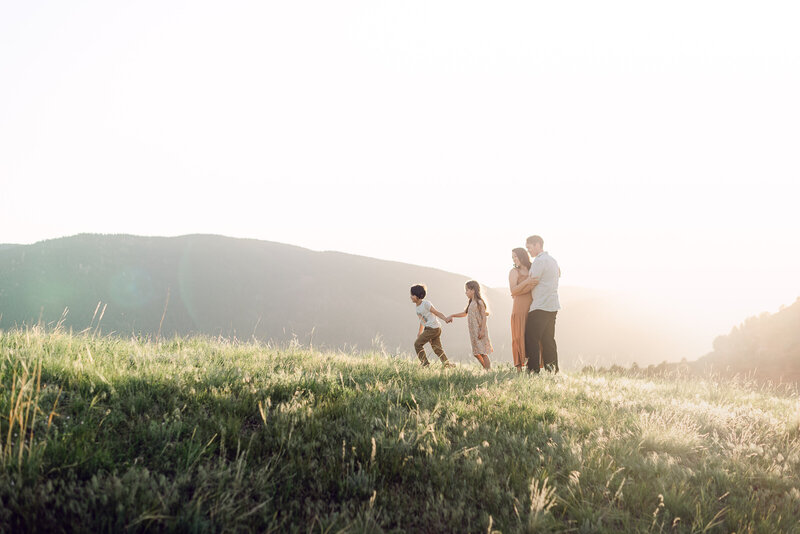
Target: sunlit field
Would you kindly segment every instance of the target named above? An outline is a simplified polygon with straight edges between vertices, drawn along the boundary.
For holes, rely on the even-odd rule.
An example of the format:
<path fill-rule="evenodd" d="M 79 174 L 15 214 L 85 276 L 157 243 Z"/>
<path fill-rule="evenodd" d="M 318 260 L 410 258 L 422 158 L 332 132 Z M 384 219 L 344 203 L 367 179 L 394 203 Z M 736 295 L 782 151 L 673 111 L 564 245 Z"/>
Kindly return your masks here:
<path fill-rule="evenodd" d="M 0 333 L 0 447 L 0 531 L 5 532 L 494 532 L 800 532 L 800 406 L 796 392 L 698 379 L 636 378 L 590 372 L 528 378 L 505 366 L 485 373 L 475 364 L 444 370 L 437 363 L 423 370 L 411 359 L 384 354 L 321 353 L 298 346 L 279 347 L 214 339 L 135 340 L 29 329 Z"/>

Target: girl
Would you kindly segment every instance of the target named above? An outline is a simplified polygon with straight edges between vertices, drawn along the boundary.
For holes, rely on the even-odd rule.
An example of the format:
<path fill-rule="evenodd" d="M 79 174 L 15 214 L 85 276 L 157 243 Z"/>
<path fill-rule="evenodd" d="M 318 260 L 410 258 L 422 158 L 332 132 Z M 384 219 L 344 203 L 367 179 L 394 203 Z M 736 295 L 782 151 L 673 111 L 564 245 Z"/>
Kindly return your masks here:
<path fill-rule="evenodd" d="M 488 327 L 486 317 L 488 314 L 486 304 L 482 298 L 480 292 L 480 285 L 473 280 L 466 283 L 465 288 L 465 293 L 469 300 L 468 305 L 464 312 L 448 316 L 448 323 L 455 317 L 467 317 L 470 337 L 473 353 L 476 358 L 481 364 L 485 370 L 490 370 L 491 364 L 488 356 L 493 350 L 488 333 Z"/>

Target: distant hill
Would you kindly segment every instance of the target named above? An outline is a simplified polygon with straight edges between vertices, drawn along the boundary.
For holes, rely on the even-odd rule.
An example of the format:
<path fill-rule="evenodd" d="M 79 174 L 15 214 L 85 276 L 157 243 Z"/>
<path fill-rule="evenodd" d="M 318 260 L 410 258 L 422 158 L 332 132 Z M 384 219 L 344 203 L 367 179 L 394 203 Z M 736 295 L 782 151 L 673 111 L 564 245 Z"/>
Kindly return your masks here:
<path fill-rule="evenodd" d="M 800 297 L 793 304 L 773 314 L 767 313 L 746 319 L 741 325 L 734 327 L 728 335 L 717 337 L 713 343 L 713 351 L 699 360 L 698 364 L 711 366 L 720 372 L 742 374 L 751 374 L 757 377 L 788 381 L 800 382 Z"/>
<path fill-rule="evenodd" d="M 0 330 L 39 322 L 55 324 L 69 307 L 63 326 L 77 330 L 97 328 L 102 309 L 106 308 L 98 329 L 104 333 L 171 336 L 196 334 L 289 342 L 295 337 L 300 343 L 329 348 L 368 349 L 383 344 L 388 352 L 411 352 L 418 324 L 407 292 L 413 283 L 426 282 L 430 299 L 444 313 L 462 312 L 466 304 L 463 286 L 468 277 L 430 268 L 334 252 L 318 252 L 286 244 L 211 235 L 190 235 L 172 238 L 84 234 L 32 244 L 0 247 Z M 598 362 L 602 365 L 672 361 L 695 358 L 706 352 L 712 336 L 701 338 L 686 325 L 666 324 L 656 303 L 633 301 L 615 293 L 562 286 L 557 328 L 560 359 L 564 368 Z M 491 310 L 490 334 L 495 350 L 493 361 L 511 362 L 509 321 L 512 302 L 507 288 L 483 289 Z M 465 319 L 444 327 L 443 344 L 451 359 L 463 361 L 472 359 Z"/>
<path fill-rule="evenodd" d="M 606 371 L 634 376 L 687 375 L 728 378 L 737 376 L 748 380 L 788 384 L 800 384 L 800 297 L 795 303 L 773 314 L 767 313 L 749 318 L 740 325 L 733 328 L 729 334 L 717 337 L 713 343 L 713 351 L 694 361 L 670 362 L 666 361 L 644 367 L 635 364 L 626 369 L 618 365 L 600 368 Z"/>
<path fill-rule="evenodd" d="M 418 323 L 408 295 L 411 284 L 426 282 L 431 300 L 443 313 L 461 312 L 466 304 L 463 288 L 466 277 L 434 269 L 334 252 L 317 252 L 286 244 L 209 235 L 192 235 L 172 238 L 85 234 L 0 250 L 0 329 L 17 325 L 58 322 L 65 308 L 70 308 L 63 325 L 78 330 L 97 326 L 101 310 L 107 305 L 99 326 L 102 332 L 143 335 L 203 334 L 286 342 L 293 339 L 316 346 L 370 349 L 379 341 L 391 352 L 412 352 Z M 490 331 L 496 350 L 510 359 L 510 336 L 507 326 L 510 316 L 510 298 L 490 289 L 485 291 L 493 312 Z M 458 321 L 445 327 L 443 345 L 455 361 L 470 358 L 466 321 Z M 102 303 L 93 321 L 98 302 Z"/>

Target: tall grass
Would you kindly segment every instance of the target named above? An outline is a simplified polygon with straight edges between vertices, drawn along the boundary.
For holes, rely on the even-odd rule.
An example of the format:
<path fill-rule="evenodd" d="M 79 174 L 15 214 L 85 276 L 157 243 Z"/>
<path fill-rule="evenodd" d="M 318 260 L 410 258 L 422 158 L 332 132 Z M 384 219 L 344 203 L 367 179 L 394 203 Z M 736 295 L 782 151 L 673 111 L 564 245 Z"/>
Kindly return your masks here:
<path fill-rule="evenodd" d="M 0 407 L 2 411 L 3 463 L 0 475 L 0 531 L 365 532 L 797 532 L 800 519 L 800 406 L 796 393 L 694 379 L 638 378 L 589 372 L 530 378 L 504 366 L 486 374 L 476 366 L 422 369 L 411 359 L 381 354 L 319 353 L 295 344 L 283 347 L 205 339 L 134 340 L 33 329 L 0 333 Z"/>
<path fill-rule="evenodd" d="M 0 467 L 6 471 L 13 470 L 20 476 L 32 475 L 37 473 L 42 462 L 44 450 L 46 446 L 46 438 L 54 417 L 58 398 L 53 402 L 49 415 L 40 407 L 42 394 L 41 385 L 42 358 L 31 361 L 24 358 L 14 358 L 8 353 L 0 363 L 0 373 L 4 378 L 10 376 L 11 382 L 10 387 L 4 384 L 3 395 L 0 399 L 0 413 L 4 414 L 0 427 L 0 436 L 4 437 L 0 443 Z M 37 425 L 37 418 L 40 414 L 46 416 L 46 426 L 41 429 L 41 424 Z M 37 430 L 45 435 L 37 435 Z"/>

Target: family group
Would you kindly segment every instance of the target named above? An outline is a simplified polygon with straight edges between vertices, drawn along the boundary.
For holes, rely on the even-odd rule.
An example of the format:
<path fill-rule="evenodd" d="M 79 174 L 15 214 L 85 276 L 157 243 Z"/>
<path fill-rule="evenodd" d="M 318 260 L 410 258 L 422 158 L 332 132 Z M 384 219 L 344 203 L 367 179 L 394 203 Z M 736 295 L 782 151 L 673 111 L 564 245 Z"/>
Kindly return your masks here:
<path fill-rule="evenodd" d="M 520 372 L 526 367 L 529 373 L 539 373 L 542 368 L 555 374 L 559 371 L 555 330 L 556 315 L 560 307 L 558 296 L 558 285 L 561 272 L 556 260 L 543 250 L 544 242 L 540 236 L 534 235 L 527 238 L 525 248 L 516 248 L 512 250 L 513 269 L 509 272 L 509 286 L 513 300 L 511 323 L 513 363 Z M 449 324 L 456 318 L 467 318 L 473 355 L 486 370 L 491 368 L 489 354 L 494 352 L 489 337 L 487 319 L 489 312 L 480 291 L 479 283 L 471 279 L 464 287 L 468 302 L 465 311 L 446 316 L 437 310 L 430 301 L 426 300 L 426 286 L 419 284 L 410 287 L 411 299 L 415 305 L 420 324 L 418 336 L 414 344 L 416 353 L 423 367 L 430 365 L 423 346 L 428 343 L 445 367 L 452 367 L 441 344 L 441 325 L 437 318 Z"/>

